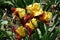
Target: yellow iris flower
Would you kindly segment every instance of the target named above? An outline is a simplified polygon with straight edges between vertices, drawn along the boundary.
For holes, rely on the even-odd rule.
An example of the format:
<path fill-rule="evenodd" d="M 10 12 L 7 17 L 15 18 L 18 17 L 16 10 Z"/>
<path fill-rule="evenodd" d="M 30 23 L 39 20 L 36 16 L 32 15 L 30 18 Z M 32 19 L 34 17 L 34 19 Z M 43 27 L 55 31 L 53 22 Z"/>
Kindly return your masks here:
<path fill-rule="evenodd" d="M 24 17 L 26 13 L 25 14 L 25 9 L 20 8 L 16 8 L 16 12 L 17 11 L 20 18 Z"/>
<path fill-rule="evenodd" d="M 40 4 L 38 3 L 34 3 L 30 5 L 26 7 L 26 8 L 28 12 L 29 13 L 33 16 L 39 16 L 39 15 L 43 13 L 41 12 L 43 12 Z"/>
<path fill-rule="evenodd" d="M 42 16 L 39 17 L 41 21 L 49 21 L 51 19 L 52 15 L 52 14 L 53 13 L 49 12 L 44 11 L 42 15 Z"/>
<path fill-rule="evenodd" d="M 34 30 L 37 26 L 37 21 L 34 17 L 29 23 L 26 23 L 26 26 L 31 29 Z"/>
<path fill-rule="evenodd" d="M 18 33 L 21 37 L 25 37 L 26 34 L 25 33 L 24 27 L 22 26 L 21 26 L 16 29 L 16 33 Z"/>

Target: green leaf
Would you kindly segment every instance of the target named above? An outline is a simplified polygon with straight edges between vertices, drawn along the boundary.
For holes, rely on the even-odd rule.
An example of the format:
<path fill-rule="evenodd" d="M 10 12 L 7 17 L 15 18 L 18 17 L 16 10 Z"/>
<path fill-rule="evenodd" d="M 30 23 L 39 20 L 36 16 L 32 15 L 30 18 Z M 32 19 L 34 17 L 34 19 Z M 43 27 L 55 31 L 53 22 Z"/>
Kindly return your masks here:
<path fill-rule="evenodd" d="M 23 0 L 14 0 L 14 3 L 16 7 L 18 7 L 25 8 L 26 6 L 26 5 Z"/>
<path fill-rule="evenodd" d="M 37 30 L 35 30 L 35 31 L 29 38 L 29 40 L 40 40 L 39 36 L 40 34 L 39 35 Z"/>
<path fill-rule="evenodd" d="M 54 33 L 53 31 L 52 37 L 51 35 L 50 40 L 55 40 L 57 36 L 58 33 L 60 33 L 59 29 L 60 31 L 60 28 L 58 28 Z"/>
<path fill-rule="evenodd" d="M 52 32 L 55 28 L 56 25 L 54 25 L 54 26 L 48 29 L 48 31 Z"/>
<path fill-rule="evenodd" d="M 38 21 L 38 26 L 41 31 L 42 35 L 45 33 L 44 24 L 43 22 Z"/>
<path fill-rule="evenodd" d="M 46 33 L 42 36 L 41 40 L 47 40 L 47 33 Z"/>
<path fill-rule="evenodd" d="M 48 35 L 48 29 L 46 25 L 44 24 L 45 33 L 44 34 L 41 39 L 42 40 L 47 40 L 48 38 L 47 39 Z"/>
<path fill-rule="evenodd" d="M 0 30 L 0 39 L 3 40 L 4 37 L 8 37 L 10 40 L 10 36 L 5 32 L 6 31 Z"/>
<path fill-rule="evenodd" d="M 5 1 L 2 3 L 9 4 L 13 5 L 12 2 L 8 1 Z"/>
<path fill-rule="evenodd" d="M 37 28 L 37 32 L 39 36 L 40 40 L 42 36 L 41 32 L 39 28 Z"/>

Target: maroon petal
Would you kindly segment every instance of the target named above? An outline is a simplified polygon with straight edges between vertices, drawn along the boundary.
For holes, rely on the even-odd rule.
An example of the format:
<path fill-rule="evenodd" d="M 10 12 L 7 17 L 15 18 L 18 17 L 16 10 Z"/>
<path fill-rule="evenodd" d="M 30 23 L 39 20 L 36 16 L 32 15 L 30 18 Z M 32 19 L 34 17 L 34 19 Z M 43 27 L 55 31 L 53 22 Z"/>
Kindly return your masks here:
<path fill-rule="evenodd" d="M 11 9 L 13 13 L 16 9 L 17 8 L 11 8 Z"/>
<path fill-rule="evenodd" d="M 34 31 L 30 29 L 28 31 L 28 35 L 31 36 L 32 32 Z"/>
<path fill-rule="evenodd" d="M 17 33 L 16 36 L 16 40 L 21 40 L 21 38 Z"/>
<path fill-rule="evenodd" d="M 24 20 L 26 21 L 32 17 L 28 14 L 24 16 Z"/>

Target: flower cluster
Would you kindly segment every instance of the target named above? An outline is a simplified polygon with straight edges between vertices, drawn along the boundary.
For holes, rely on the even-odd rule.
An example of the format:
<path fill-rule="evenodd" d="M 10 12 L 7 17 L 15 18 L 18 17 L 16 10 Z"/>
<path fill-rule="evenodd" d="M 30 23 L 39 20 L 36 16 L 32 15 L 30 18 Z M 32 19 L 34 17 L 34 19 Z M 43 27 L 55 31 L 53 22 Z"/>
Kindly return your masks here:
<path fill-rule="evenodd" d="M 29 5 L 26 8 L 27 9 L 27 13 L 26 13 L 26 10 L 22 8 L 13 8 L 11 9 L 13 11 L 13 15 L 15 15 L 15 17 L 18 17 L 20 20 L 20 22 L 25 24 L 22 24 L 22 26 L 19 27 L 16 29 L 16 33 L 20 35 L 20 37 L 25 37 L 26 35 L 25 29 L 27 29 L 28 30 L 28 35 L 31 35 L 32 31 L 34 31 L 38 27 L 38 21 L 37 20 L 41 21 L 45 23 L 46 22 L 50 21 L 51 18 L 52 16 L 52 13 L 50 12 L 43 11 L 43 9 L 42 9 L 41 5 L 39 3 L 33 3 L 33 4 Z M 21 20 L 23 20 L 22 22 Z M 22 18 L 24 18 L 22 19 Z"/>

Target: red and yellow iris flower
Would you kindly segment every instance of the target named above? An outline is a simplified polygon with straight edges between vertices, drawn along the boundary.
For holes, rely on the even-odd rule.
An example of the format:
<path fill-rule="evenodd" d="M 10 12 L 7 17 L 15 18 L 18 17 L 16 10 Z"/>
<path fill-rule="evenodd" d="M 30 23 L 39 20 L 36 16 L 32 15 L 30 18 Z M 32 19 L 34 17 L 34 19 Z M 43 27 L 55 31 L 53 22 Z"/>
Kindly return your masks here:
<path fill-rule="evenodd" d="M 24 20 L 28 21 L 30 21 L 25 23 L 25 27 L 22 26 L 17 28 L 16 31 L 16 33 L 20 35 L 21 37 L 25 37 L 26 35 L 24 28 L 27 27 L 27 29 L 29 29 L 33 31 L 33 29 L 34 31 L 36 27 L 37 29 L 38 23 L 37 25 L 37 20 L 39 20 L 43 22 L 47 22 L 50 21 L 51 17 L 52 17 L 52 13 L 50 12 L 43 11 L 41 5 L 38 3 L 34 3 L 30 5 L 29 5 L 26 7 L 27 11 L 27 15 L 25 9 L 21 8 L 17 8 L 13 9 L 15 8 L 11 9 L 14 11 L 13 14 L 18 17 L 21 18 L 25 18 L 22 20 L 26 21 Z M 37 16 L 38 16 L 38 18 L 33 18 Z M 23 21 L 22 23 L 24 23 Z M 18 14 L 18 15 L 17 16 L 17 14 Z M 32 18 L 31 19 L 31 17 L 32 17 Z"/>

